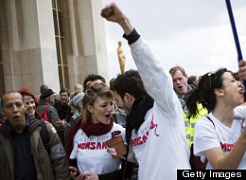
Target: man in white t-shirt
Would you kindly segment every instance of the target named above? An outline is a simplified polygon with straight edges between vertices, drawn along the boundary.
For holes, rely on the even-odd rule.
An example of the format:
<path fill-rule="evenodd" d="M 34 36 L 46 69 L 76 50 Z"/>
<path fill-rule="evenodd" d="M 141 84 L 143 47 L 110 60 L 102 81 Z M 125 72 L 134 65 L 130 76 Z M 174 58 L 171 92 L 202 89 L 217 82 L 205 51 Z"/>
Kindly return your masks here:
<path fill-rule="evenodd" d="M 185 137 L 185 130 L 182 113 L 182 108 L 176 94 L 173 90 L 172 80 L 170 76 L 162 67 L 158 59 L 133 27 L 128 19 L 113 2 L 102 10 L 101 16 L 110 21 L 118 23 L 121 26 L 125 33 L 123 37 L 127 39 L 130 46 L 133 58 L 137 67 L 138 71 L 130 70 L 118 76 L 109 87 L 114 93 L 117 105 L 126 111 L 127 116 L 126 135 L 126 139 L 132 147 L 139 164 L 139 168 L 138 179 L 145 180 L 166 179 L 168 180 L 177 179 L 177 169 L 190 169 L 189 158 L 189 147 Z"/>

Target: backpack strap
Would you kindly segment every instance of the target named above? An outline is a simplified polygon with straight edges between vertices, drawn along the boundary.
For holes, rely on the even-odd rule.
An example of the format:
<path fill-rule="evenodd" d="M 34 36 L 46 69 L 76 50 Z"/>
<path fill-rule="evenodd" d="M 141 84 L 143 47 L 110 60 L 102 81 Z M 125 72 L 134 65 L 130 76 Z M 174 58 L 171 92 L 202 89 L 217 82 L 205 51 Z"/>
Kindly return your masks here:
<path fill-rule="evenodd" d="M 47 150 L 49 150 L 49 148 L 48 144 L 50 140 L 50 136 L 48 132 L 48 130 L 46 126 L 45 121 L 41 120 L 40 119 L 39 126 L 41 129 L 40 131 L 40 135 L 42 139 L 44 145 Z"/>
<path fill-rule="evenodd" d="M 211 118 L 208 116 L 206 116 L 208 120 L 210 120 L 212 123 L 215 129 L 216 129 L 215 125 Z"/>
<path fill-rule="evenodd" d="M 46 105 L 43 110 L 44 111 L 46 111 L 50 105 Z"/>
<path fill-rule="evenodd" d="M 195 167 L 192 168 L 200 170 L 204 170 L 206 169 L 206 165 L 208 161 L 206 158 L 205 161 L 206 162 L 202 162 L 200 158 L 200 156 L 198 156 L 194 155 L 194 148 L 192 143 L 191 148 L 191 162 L 192 160 L 195 164 L 194 163 Z M 215 129 L 216 129 L 215 125 L 212 119 L 208 116 L 205 117 L 213 124 L 213 125 Z"/>
<path fill-rule="evenodd" d="M 41 118 L 49 122 L 50 122 L 50 121 L 49 117 L 47 113 L 47 109 L 48 109 L 50 105 L 46 105 L 40 114 Z"/>

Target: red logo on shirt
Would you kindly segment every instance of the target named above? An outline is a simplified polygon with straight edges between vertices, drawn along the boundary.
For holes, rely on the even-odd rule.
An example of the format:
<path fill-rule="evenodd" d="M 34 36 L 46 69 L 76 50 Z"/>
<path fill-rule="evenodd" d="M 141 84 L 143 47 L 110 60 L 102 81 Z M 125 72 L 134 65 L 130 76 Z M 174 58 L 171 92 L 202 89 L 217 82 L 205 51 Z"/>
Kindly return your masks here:
<path fill-rule="evenodd" d="M 234 144 L 232 144 L 224 143 L 220 142 L 221 147 L 224 152 L 231 151 L 232 147 L 233 149 Z"/>
<path fill-rule="evenodd" d="M 146 142 L 148 138 L 149 132 L 147 132 L 142 136 L 140 136 L 136 138 L 132 139 L 132 146 L 136 146 L 141 145 L 145 143 L 146 143 Z"/>
<path fill-rule="evenodd" d="M 158 138 L 159 134 L 156 133 L 157 128 L 158 126 L 158 124 L 154 124 L 154 117 L 152 114 L 152 118 L 150 126 L 150 130 L 155 129 L 154 132 L 154 133 Z"/>
<path fill-rule="evenodd" d="M 78 149 L 82 149 L 93 150 L 102 149 L 106 149 L 106 145 L 105 142 L 87 142 L 83 143 L 79 143 L 78 145 Z"/>
<path fill-rule="evenodd" d="M 146 132 L 146 133 L 141 136 L 137 137 L 133 139 L 132 140 L 132 146 L 136 146 L 141 145 L 147 142 L 148 137 L 149 135 L 149 131 Z M 150 130 L 154 129 L 154 133 L 158 138 L 159 134 L 156 133 L 156 132 L 158 125 L 159 124 L 154 124 L 154 118 L 152 115 L 152 119 L 150 125 Z"/>

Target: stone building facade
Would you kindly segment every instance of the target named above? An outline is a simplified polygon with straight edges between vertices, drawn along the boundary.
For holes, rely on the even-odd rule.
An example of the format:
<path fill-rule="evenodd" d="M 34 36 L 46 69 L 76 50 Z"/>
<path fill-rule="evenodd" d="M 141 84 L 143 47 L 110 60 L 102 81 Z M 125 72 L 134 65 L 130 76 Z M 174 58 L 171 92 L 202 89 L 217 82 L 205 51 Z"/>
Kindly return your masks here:
<path fill-rule="evenodd" d="M 31 88 L 35 94 L 39 94 L 39 88 L 41 84 L 46 84 L 56 92 L 63 88 L 69 88 L 71 91 L 76 83 L 82 83 L 85 77 L 91 73 L 96 73 L 108 78 L 108 64 L 106 46 L 105 30 L 103 20 L 100 16 L 100 11 L 103 3 L 99 0 L 0 0 L 0 92 L 0 96 L 4 92 L 12 90 L 17 90 L 23 86 L 27 86 Z"/>

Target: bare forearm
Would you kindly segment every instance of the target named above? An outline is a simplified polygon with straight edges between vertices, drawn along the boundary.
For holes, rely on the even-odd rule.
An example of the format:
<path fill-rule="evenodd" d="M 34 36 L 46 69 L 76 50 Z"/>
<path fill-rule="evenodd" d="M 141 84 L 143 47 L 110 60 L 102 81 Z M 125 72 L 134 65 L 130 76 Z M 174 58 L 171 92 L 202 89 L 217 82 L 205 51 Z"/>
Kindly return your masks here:
<path fill-rule="evenodd" d="M 244 134 L 242 134 L 234 145 L 230 152 L 222 158 L 221 159 L 216 162 L 218 163 L 213 164 L 214 168 L 217 169 L 237 169 L 245 153 L 246 147 L 246 138 Z"/>
<path fill-rule="evenodd" d="M 231 152 L 226 155 L 225 160 L 223 164 L 226 166 L 227 166 L 228 163 L 230 167 L 225 167 L 225 168 L 230 169 L 237 169 L 241 161 L 243 156 L 244 156 L 246 148 L 246 138 L 244 134 L 242 134 L 239 138 L 237 142 L 235 143 L 233 148 L 232 148 Z"/>
<path fill-rule="evenodd" d="M 126 17 L 123 18 L 123 19 L 118 22 L 118 23 L 122 28 L 125 34 L 127 35 L 131 34 L 131 33 L 133 30 L 134 29 L 132 25 L 131 24 L 130 20 Z"/>

